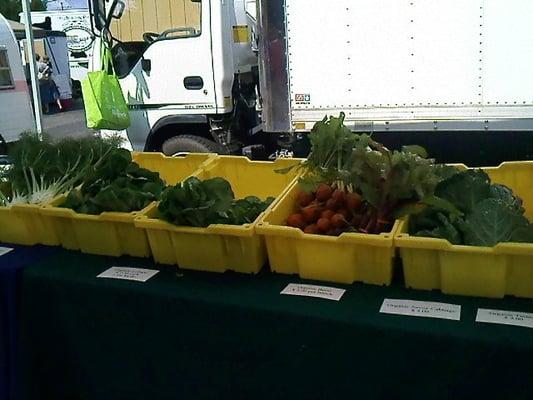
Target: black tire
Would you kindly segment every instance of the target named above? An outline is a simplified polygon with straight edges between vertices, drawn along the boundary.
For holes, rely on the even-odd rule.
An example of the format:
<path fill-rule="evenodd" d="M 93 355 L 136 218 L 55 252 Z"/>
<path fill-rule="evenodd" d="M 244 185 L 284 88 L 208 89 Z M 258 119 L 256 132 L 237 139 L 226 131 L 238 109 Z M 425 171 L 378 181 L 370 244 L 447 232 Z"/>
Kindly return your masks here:
<path fill-rule="evenodd" d="M 166 140 L 162 146 L 162 151 L 165 155 L 170 156 L 183 152 L 200 153 L 208 153 L 227 154 L 226 149 L 222 146 L 215 142 L 202 137 L 190 135 L 179 135 Z"/>
<path fill-rule="evenodd" d="M 0 136 L 0 156 L 7 156 L 8 152 L 8 145 L 7 143 L 1 135 Z"/>

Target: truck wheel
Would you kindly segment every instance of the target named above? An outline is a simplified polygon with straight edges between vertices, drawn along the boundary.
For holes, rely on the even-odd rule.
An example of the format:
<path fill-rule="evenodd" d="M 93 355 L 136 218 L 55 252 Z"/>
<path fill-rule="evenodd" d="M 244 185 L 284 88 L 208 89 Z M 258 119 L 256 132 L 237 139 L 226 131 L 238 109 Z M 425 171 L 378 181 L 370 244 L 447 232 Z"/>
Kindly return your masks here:
<path fill-rule="evenodd" d="M 162 151 L 165 155 L 170 156 L 180 153 L 190 152 L 195 153 L 210 153 L 227 154 L 226 148 L 212 141 L 202 137 L 190 135 L 179 135 L 166 140 L 162 146 Z"/>
<path fill-rule="evenodd" d="M 7 143 L 1 135 L 0 136 L 0 156 L 7 156 L 8 152 L 8 147 Z M 0 163 L 1 165 L 1 161 Z"/>

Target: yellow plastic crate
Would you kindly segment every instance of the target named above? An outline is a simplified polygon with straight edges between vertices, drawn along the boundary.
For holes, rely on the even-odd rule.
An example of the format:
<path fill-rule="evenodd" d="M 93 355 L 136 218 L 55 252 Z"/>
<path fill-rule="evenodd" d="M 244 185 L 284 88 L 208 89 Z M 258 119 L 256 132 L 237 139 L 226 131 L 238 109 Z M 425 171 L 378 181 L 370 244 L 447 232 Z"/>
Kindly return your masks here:
<path fill-rule="evenodd" d="M 159 173 L 161 178 L 169 185 L 174 185 L 197 171 L 202 165 L 207 164 L 217 159 L 217 154 L 193 153 L 187 154 L 186 156 L 172 157 L 166 156 L 162 153 L 148 152 L 132 152 L 132 160 L 142 167 Z"/>
<path fill-rule="evenodd" d="M 454 245 L 443 239 L 413 237 L 408 234 L 408 220 L 401 222 L 398 233 L 394 239 L 395 246 L 399 248 L 402 259 L 406 287 L 429 290 L 438 289 L 447 294 L 501 298 L 506 295 L 533 298 L 533 244 L 517 243 L 501 243 L 492 248 Z M 533 220 L 533 162 L 507 162 L 498 167 L 482 168 L 491 178 L 492 182 L 503 184 L 513 189 L 514 193 L 523 199 L 527 218 Z"/>
<path fill-rule="evenodd" d="M 65 201 L 66 195 L 57 197 L 50 205 L 45 206 L 40 209 L 41 214 L 51 222 L 54 231 L 63 247 L 72 250 L 80 250 L 85 253 L 115 256 L 128 255 L 147 258 L 150 254 L 150 249 L 145 231 L 135 227 L 134 220 L 141 210 L 129 213 L 107 212 L 97 215 L 78 214 L 74 210 L 57 207 Z M 133 160 L 143 167 L 158 172 L 163 179 L 169 184 L 175 184 L 198 171 L 203 164 L 207 165 L 215 159 L 216 155 L 206 154 L 190 154 L 184 157 L 167 157 L 160 153 L 133 153 Z"/>
<path fill-rule="evenodd" d="M 392 279 L 394 254 L 393 237 L 398 225 L 397 221 L 390 233 L 384 233 L 377 235 L 357 233 L 344 233 L 337 237 L 312 234 L 307 234 L 297 228 L 285 226 L 286 219 L 294 212 L 297 196 L 300 190 L 299 184 L 295 182 L 282 198 L 268 210 L 257 226 L 257 231 L 265 237 L 271 271 L 286 274 L 298 274 L 301 278 L 349 284 L 356 282 L 381 285 L 389 285 Z"/>
<path fill-rule="evenodd" d="M 59 245 L 59 240 L 52 228 L 49 220 L 48 220 L 40 214 L 41 205 L 25 204 L 18 204 L 6 207 L 0 207 L 0 242 L 25 245 L 45 244 L 46 245 Z"/>
<path fill-rule="evenodd" d="M 245 273 L 258 273 L 266 261 L 266 253 L 263 239 L 255 233 L 255 223 L 238 226 L 218 224 L 213 224 L 206 228 L 176 226 L 158 218 L 157 204 L 153 204 L 135 220 L 135 226 L 146 229 L 153 256 L 156 262 L 164 264 L 177 264 L 180 268 L 216 272 L 224 272 L 228 270 Z M 283 175 L 273 172 L 275 170 L 296 164 L 302 160 L 290 159 L 280 159 L 274 162 L 254 162 L 244 157 L 220 156 L 215 161 L 204 166 L 196 176 L 200 179 L 208 179 L 216 177 L 222 177 L 230 182 L 236 198 L 243 198 L 251 194 L 263 199 L 270 196 L 276 197 L 282 194 L 296 177 L 295 172 Z"/>
<path fill-rule="evenodd" d="M 21 216 L 16 214 L 11 206 L 6 207 L 0 207 L 0 242 L 5 243 L 28 245 L 33 245 L 37 243 L 37 239 L 34 235 L 30 234 L 30 231 L 27 226 L 27 221 Z"/>

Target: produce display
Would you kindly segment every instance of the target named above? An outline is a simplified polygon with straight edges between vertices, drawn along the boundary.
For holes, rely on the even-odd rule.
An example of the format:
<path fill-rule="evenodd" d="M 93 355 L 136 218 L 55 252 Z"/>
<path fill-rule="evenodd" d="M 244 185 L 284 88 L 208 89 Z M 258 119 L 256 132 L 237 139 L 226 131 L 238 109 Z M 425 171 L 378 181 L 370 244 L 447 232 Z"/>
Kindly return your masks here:
<path fill-rule="evenodd" d="M 127 213 L 140 210 L 159 198 L 164 188 L 165 184 L 157 172 L 153 172 L 139 166 L 132 160 L 131 153 L 124 149 L 113 149 L 95 164 L 84 171 L 81 187 L 71 190 L 61 207 L 72 209 L 79 213 L 88 214 L 98 214 L 111 211 Z"/>
<path fill-rule="evenodd" d="M 134 163 L 132 153 L 120 147 L 119 139 L 84 138 L 54 141 L 47 137 L 42 140 L 34 135 L 23 135 L 18 143 L 10 148 L 8 159 L 11 163 L 0 168 L 0 240 L 7 243 L 56 245 L 92 254 L 119 256 L 153 257 L 156 262 L 195 270 L 257 273 L 268 261 L 273 272 L 299 275 L 303 278 L 345 283 L 390 284 L 393 276 L 393 258 L 400 249 L 406 286 L 421 289 L 440 289 L 445 293 L 498 297 L 506 295 L 533 298 L 533 292 L 527 258 L 533 255 L 532 247 L 515 244 L 491 248 L 500 243 L 533 243 L 533 224 L 526 217 L 533 190 L 527 183 L 533 175 L 533 162 L 510 163 L 497 168 L 469 169 L 436 163 L 420 146 L 405 146 L 397 150 L 390 150 L 367 134 L 354 133 L 344 125 L 343 113 L 338 117 L 327 117 L 316 123 L 309 135 L 311 152 L 305 161 L 278 171 L 269 163 L 257 163 L 238 157 L 193 156 L 180 160 L 157 155 L 137 154 Z M 278 202 L 269 209 L 275 198 L 236 197 L 235 192 L 244 194 L 279 195 Z M 228 225 L 209 229 L 176 229 L 172 226 L 206 228 L 213 224 Z M 195 174 L 174 186 L 168 186 L 156 170 L 173 183 Z M 106 212 L 118 212 L 122 215 L 99 215 Z M 317 235 L 343 236 L 342 240 Z M 288 176 L 275 175 L 290 172 L 298 173 Z M 292 165 L 290 160 L 275 165 Z M 511 188 L 524 197 L 524 202 Z"/>
<path fill-rule="evenodd" d="M 432 195 L 437 185 L 450 174 L 454 172 L 453 168 L 436 164 L 434 160 L 426 158 L 425 150 L 417 146 L 406 146 L 400 151 L 391 151 L 365 134 L 355 134 L 343 125 L 344 113 L 339 118 L 331 117 L 316 123 L 310 134 L 311 152 L 307 160 L 303 164 L 293 167 L 300 169 L 303 174 L 299 184 L 302 189 L 295 212 L 287 221 L 287 225 L 300 228 L 309 233 L 315 233 L 337 235 L 343 232 L 355 232 L 375 234 L 390 231 L 395 219 L 407 211 L 406 207 Z"/>
<path fill-rule="evenodd" d="M 56 142 L 46 136 L 41 140 L 36 134 L 24 134 L 8 153 L 11 164 L 0 171 L 0 206 L 5 206 L 13 204 L 34 204 L 45 203 L 78 185 L 86 172 L 91 166 L 97 163 L 120 144 L 120 139 L 115 138 L 105 139 L 90 137 L 79 139 L 63 139 Z"/>
<path fill-rule="evenodd" d="M 431 237 L 447 239 L 451 244 L 459 244 L 491 247 L 501 242 L 533 242 L 533 225 L 524 216 L 524 210 L 521 199 L 514 195 L 511 189 L 503 185 L 492 184 L 487 174 L 480 170 L 467 170 L 455 174 L 437 185 L 435 190 L 434 197 L 422 200 L 410 217 L 409 233 L 415 236 Z"/>
<path fill-rule="evenodd" d="M 271 204 L 274 199 L 270 197 L 263 201 L 254 196 L 249 196 L 243 199 L 236 200 L 233 191 L 229 182 L 222 178 L 215 178 L 203 180 L 191 177 L 175 186 L 166 188 L 162 194 L 158 209 L 161 219 L 176 225 L 198 227 L 206 227 L 212 224 L 221 224 L 240 225 L 253 222 Z"/>
<path fill-rule="evenodd" d="M 344 125 L 344 113 L 337 117 L 327 117 L 316 123 L 309 135 L 312 151 L 304 162 L 277 172 L 284 173 L 295 168 L 300 173 L 298 194 L 292 212 L 285 220 L 287 226 L 301 229 L 305 233 L 337 236 L 346 232 L 377 234 L 390 231 L 396 218 L 409 217 L 408 231 L 411 236 L 447 239 L 451 244 L 491 247 L 501 242 L 533 242 L 533 224 L 527 220 L 521 200 L 507 186 L 491 183 L 488 175 L 481 170 L 462 170 L 437 163 L 420 146 L 406 146 L 399 150 L 390 150 L 367 134 L 355 134 Z M 66 199 L 60 207 L 72 209 L 79 213 L 96 215 L 108 211 L 128 213 L 141 210 L 154 201 L 158 201 L 158 217 L 175 225 L 201 227 L 217 224 L 241 225 L 252 223 L 273 202 L 274 198 L 260 199 L 254 196 L 236 199 L 230 183 L 221 177 L 203 180 L 192 177 L 174 186 L 167 186 L 157 173 L 141 167 L 133 161 L 130 152 L 119 148 L 120 140 L 94 137 L 54 141 L 47 137 L 42 140 L 35 135 L 25 134 L 8 153 L 12 164 L 0 170 L 0 206 L 22 203 L 31 204 L 46 204 L 60 194 L 66 194 Z"/>

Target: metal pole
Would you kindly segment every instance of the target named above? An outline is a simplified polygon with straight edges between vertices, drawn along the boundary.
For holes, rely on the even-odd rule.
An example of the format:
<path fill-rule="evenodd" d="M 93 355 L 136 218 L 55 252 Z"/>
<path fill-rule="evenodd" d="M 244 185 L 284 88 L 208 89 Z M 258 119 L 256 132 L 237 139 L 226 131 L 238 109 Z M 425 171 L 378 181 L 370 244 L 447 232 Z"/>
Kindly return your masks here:
<path fill-rule="evenodd" d="M 38 73 L 36 63 L 32 21 L 31 16 L 30 0 L 22 0 L 23 11 L 25 24 L 26 41 L 28 48 L 28 58 L 27 62 L 29 62 L 33 97 L 35 115 L 36 125 L 38 135 L 42 139 L 43 128 L 42 127 L 42 111 L 40 99 L 40 94 L 38 78 Z"/>

